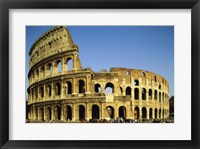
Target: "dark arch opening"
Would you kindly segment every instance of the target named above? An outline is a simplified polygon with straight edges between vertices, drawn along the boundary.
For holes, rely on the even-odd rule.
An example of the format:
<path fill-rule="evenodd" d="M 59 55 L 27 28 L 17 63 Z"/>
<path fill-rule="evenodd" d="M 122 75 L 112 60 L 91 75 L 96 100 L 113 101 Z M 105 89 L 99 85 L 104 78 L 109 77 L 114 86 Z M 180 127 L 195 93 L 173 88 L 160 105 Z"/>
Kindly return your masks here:
<path fill-rule="evenodd" d="M 69 81 L 67 81 L 67 94 L 72 94 L 72 83 Z"/>
<path fill-rule="evenodd" d="M 46 115 L 47 121 L 50 121 L 51 119 L 51 114 L 52 116 L 51 109 L 49 106 L 46 111 Z"/>
<path fill-rule="evenodd" d="M 161 92 L 159 92 L 159 102 L 161 102 Z"/>
<path fill-rule="evenodd" d="M 56 83 L 55 90 L 56 88 L 56 94 L 57 96 L 61 95 L 61 87 L 60 83 Z"/>
<path fill-rule="evenodd" d="M 156 113 L 154 113 L 155 117 L 156 120 L 157 118 L 157 109 L 156 107 L 154 112 Z"/>
<path fill-rule="evenodd" d="M 137 101 L 139 98 L 139 90 L 140 89 L 136 88 L 134 90 L 134 96 L 136 97 L 134 97 Z"/>
<path fill-rule="evenodd" d="M 139 119 L 139 107 L 135 107 L 134 113 L 134 117 L 135 119 Z"/>
<path fill-rule="evenodd" d="M 126 108 L 124 106 L 120 106 L 122 107 L 119 107 L 119 117 L 125 119 L 126 119 Z"/>
<path fill-rule="evenodd" d="M 144 88 L 142 88 L 142 100 L 146 100 L 146 89 Z"/>
<path fill-rule="evenodd" d="M 110 119 L 114 119 L 114 108 L 111 106 L 107 106 L 109 107 L 106 107 L 107 112 L 110 118 Z"/>
<path fill-rule="evenodd" d="M 92 119 L 99 119 L 99 106 L 95 105 L 93 105 L 92 108 Z"/>
<path fill-rule="evenodd" d="M 109 83 L 106 84 L 105 89 L 106 93 L 114 93 L 114 85 L 113 84 L 109 82 Z"/>
<path fill-rule="evenodd" d="M 60 121 L 61 119 L 61 108 L 58 106 L 55 107 L 55 112 L 56 116 L 55 114 L 55 119 L 56 121 Z"/>
<path fill-rule="evenodd" d="M 149 99 L 152 99 L 152 89 L 149 89 Z"/>
<path fill-rule="evenodd" d="M 79 120 L 85 120 L 85 107 L 83 105 L 79 105 Z"/>
<path fill-rule="evenodd" d="M 45 109 L 41 108 L 39 110 L 39 120 L 43 121 L 44 119 L 44 110 Z"/>
<path fill-rule="evenodd" d="M 161 109 L 159 109 L 159 118 L 161 118 Z"/>
<path fill-rule="evenodd" d="M 44 96 L 44 88 L 42 87 L 41 86 L 39 91 L 41 91 L 39 93 L 41 98 L 45 97 Z"/>
<path fill-rule="evenodd" d="M 131 89 L 132 88 L 128 87 L 126 89 L 126 95 L 131 95 Z"/>
<path fill-rule="evenodd" d="M 66 120 L 72 120 L 72 110 L 71 106 L 66 106 Z"/>
<path fill-rule="evenodd" d="M 152 113 L 153 115 L 152 111 L 152 108 L 150 108 L 149 113 L 149 118 L 152 119 Z"/>
<path fill-rule="evenodd" d="M 85 93 L 85 82 L 83 80 L 79 80 L 78 84 L 79 82 L 79 93 Z"/>
<path fill-rule="evenodd" d="M 163 111 L 162 116 L 164 120 L 165 117 L 165 110 L 163 108 Z"/>
<path fill-rule="evenodd" d="M 45 75 L 45 69 L 43 65 L 41 68 L 42 77 L 46 76 Z"/>
<path fill-rule="evenodd" d="M 147 117 L 147 111 L 145 107 L 143 107 L 142 110 L 142 118 L 146 119 Z"/>
<path fill-rule="evenodd" d="M 154 99 L 158 100 L 157 99 L 157 90 L 155 90 L 154 93 Z"/>
<path fill-rule="evenodd" d="M 101 88 L 100 84 L 95 84 L 95 91 L 96 93 L 100 93 L 101 92 Z"/>
<path fill-rule="evenodd" d="M 47 94 L 50 98 L 51 94 L 51 89 L 52 91 L 51 85 L 48 85 L 47 88 Z"/>
<path fill-rule="evenodd" d="M 139 86 L 139 81 L 138 80 L 134 80 L 134 84 L 135 86 Z"/>

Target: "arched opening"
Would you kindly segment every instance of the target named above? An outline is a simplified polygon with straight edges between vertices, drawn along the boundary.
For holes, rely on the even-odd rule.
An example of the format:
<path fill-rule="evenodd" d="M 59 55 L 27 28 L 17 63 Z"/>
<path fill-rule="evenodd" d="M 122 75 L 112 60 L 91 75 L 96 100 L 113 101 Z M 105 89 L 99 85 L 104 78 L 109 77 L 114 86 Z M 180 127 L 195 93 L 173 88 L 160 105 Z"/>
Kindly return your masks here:
<path fill-rule="evenodd" d="M 51 120 L 51 114 L 52 116 L 51 109 L 49 106 L 46 110 L 46 120 L 49 121 Z"/>
<path fill-rule="evenodd" d="M 126 108 L 124 106 L 120 106 L 122 107 L 119 107 L 119 117 L 125 119 L 126 119 Z"/>
<path fill-rule="evenodd" d="M 147 118 L 147 111 L 145 107 L 143 107 L 142 110 L 142 118 L 145 119 Z"/>
<path fill-rule="evenodd" d="M 52 64 L 50 62 L 48 65 L 49 75 L 52 76 Z"/>
<path fill-rule="evenodd" d="M 39 120 L 42 121 L 44 120 L 44 112 L 43 108 L 40 108 L 39 111 Z"/>
<path fill-rule="evenodd" d="M 154 99 L 158 100 L 157 99 L 157 90 L 155 90 L 154 93 Z"/>
<path fill-rule="evenodd" d="M 96 93 L 100 93 L 101 92 L 101 88 L 100 84 L 95 84 L 95 91 Z"/>
<path fill-rule="evenodd" d="M 35 88 L 35 96 L 37 100 L 38 98 L 38 90 L 39 89 Z"/>
<path fill-rule="evenodd" d="M 78 85 L 79 83 L 79 93 L 85 93 L 85 82 L 83 80 L 79 80 Z"/>
<path fill-rule="evenodd" d="M 67 81 L 67 94 L 72 94 L 72 83 L 69 81 Z"/>
<path fill-rule="evenodd" d="M 165 117 L 165 110 L 163 109 L 162 116 L 163 120 Z"/>
<path fill-rule="evenodd" d="M 161 109 L 159 109 L 159 118 L 161 118 Z"/>
<path fill-rule="evenodd" d="M 154 81 L 157 82 L 157 78 L 158 77 L 154 76 Z"/>
<path fill-rule="evenodd" d="M 129 76 L 130 75 L 130 71 L 128 70 L 126 70 L 126 75 Z"/>
<path fill-rule="evenodd" d="M 52 91 L 51 85 L 47 85 L 47 94 L 50 98 L 51 94 L 51 89 Z"/>
<path fill-rule="evenodd" d="M 92 108 L 92 119 L 99 119 L 99 106 L 95 105 L 93 105 Z"/>
<path fill-rule="evenodd" d="M 42 87 L 41 86 L 39 90 L 40 98 L 43 98 L 44 96 L 44 88 Z"/>
<path fill-rule="evenodd" d="M 160 83 L 158 88 L 160 89 L 158 90 L 161 90 L 161 86 Z"/>
<path fill-rule="evenodd" d="M 85 107 L 83 105 L 79 105 L 79 120 L 85 120 Z"/>
<path fill-rule="evenodd" d="M 140 117 L 139 112 L 139 107 L 135 107 L 134 113 L 134 117 L 135 119 L 139 119 L 139 115 Z"/>
<path fill-rule="evenodd" d="M 138 80 L 134 80 L 134 84 L 135 86 L 139 86 L 139 81 Z"/>
<path fill-rule="evenodd" d="M 131 95 L 131 89 L 132 88 L 128 87 L 126 89 L 126 95 Z"/>
<path fill-rule="evenodd" d="M 162 93 L 162 101 L 164 104 L 165 100 L 164 93 Z"/>
<path fill-rule="evenodd" d="M 157 118 L 157 109 L 156 107 L 154 112 L 156 113 L 154 113 L 155 117 L 156 120 Z"/>
<path fill-rule="evenodd" d="M 56 61 L 57 65 L 57 71 L 58 73 L 62 72 L 62 64 L 60 60 L 58 60 Z"/>
<path fill-rule="evenodd" d="M 113 84 L 109 82 L 109 83 L 106 84 L 105 89 L 106 93 L 114 93 L 114 85 Z"/>
<path fill-rule="evenodd" d="M 134 90 L 134 96 L 136 97 L 134 97 L 137 101 L 139 98 L 139 90 L 140 89 L 136 88 Z"/>
<path fill-rule="evenodd" d="M 110 119 L 114 119 L 114 108 L 111 106 L 107 106 L 109 107 L 106 107 L 107 112 Z"/>
<path fill-rule="evenodd" d="M 38 109 L 39 108 L 35 107 L 34 116 L 35 114 L 35 120 L 38 120 Z"/>
<path fill-rule="evenodd" d="M 72 94 L 72 83 L 69 81 L 67 81 L 67 94 Z"/>
<path fill-rule="evenodd" d="M 45 77 L 45 69 L 43 65 L 41 68 L 41 71 L 42 77 Z"/>
<path fill-rule="evenodd" d="M 69 71 L 73 69 L 73 63 L 72 58 L 68 58 L 67 61 L 67 71 Z"/>
<path fill-rule="evenodd" d="M 72 110 L 71 106 L 66 106 L 66 119 L 67 121 L 72 120 Z"/>
<path fill-rule="evenodd" d="M 142 100 L 146 100 L 146 89 L 144 88 L 142 88 Z"/>
<path fill-rule="evenodd" d="M 152 99 L 152 89 L 149 89 L 149 99 Z"/>
<path fill-rule="evenodd" d="M 55 86 L 55 93 L 57 96 L 61 95 L 61 87 L 60 83 L 56 83 Z"/>
<path fill-rule="evenodd" d="M 159 102 L 161 102 L 161 92 L 159 92 Z"/>
<path fill-rule="evenodd" d="M 142 77 L 145 77 L 145 72 L 142 72 Z"/>
<path fill-rule="evenodd" d="M 60 121 L 61 119 L 61 108 L 58 106 L 56 106 L 55 109 L 55 119 L 56 121 Z"/>
<path fill-rule="evenodd" d="M 149 118 L 152 119 L 152 113 L 153 115 L 152 111 L 152 108 L 150 108 L 149 111 Z"/>
<path fill-rule="evenodd" d="M 36 78 L 39 79 L 39 70 L 37 68 L 36 73 Z"/>

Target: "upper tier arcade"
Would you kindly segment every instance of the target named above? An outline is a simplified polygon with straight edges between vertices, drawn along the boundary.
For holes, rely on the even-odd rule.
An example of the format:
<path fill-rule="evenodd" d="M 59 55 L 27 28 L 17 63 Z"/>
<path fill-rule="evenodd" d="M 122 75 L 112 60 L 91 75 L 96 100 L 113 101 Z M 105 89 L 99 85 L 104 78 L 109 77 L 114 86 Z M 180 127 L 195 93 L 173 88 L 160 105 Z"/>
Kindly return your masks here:
<path fill-rule="evenodd" d="M 30 69 L 36 64 L 40 61 L 45 58 L 51 57 L 53 55 L 57 55 L 58 53 L 70 51 L 76 51 L 78 54 L 78 46 L 74 44 L 69 31 L 65 26 L 57 26 L 53 28 L 46 32 L 37 39 L 33 44 L 30 50 L 29 54 L 30 60 L 29 67 Z"/>

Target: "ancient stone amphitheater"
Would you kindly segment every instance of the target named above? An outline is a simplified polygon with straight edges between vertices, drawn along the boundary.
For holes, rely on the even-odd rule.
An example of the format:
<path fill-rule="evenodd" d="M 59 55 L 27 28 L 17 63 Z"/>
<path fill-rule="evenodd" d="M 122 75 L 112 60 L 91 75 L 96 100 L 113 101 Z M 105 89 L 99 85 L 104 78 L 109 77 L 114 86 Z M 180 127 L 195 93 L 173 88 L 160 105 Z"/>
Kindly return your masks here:
<path fill-rule="evenodd" d="M 169 115 L 169 88 L 168 81 L 163 77 L 157 74 L 143 70 L 132 69 L 128 68 L 110 68 L 110 71 L 103 70 L 100 72 L 94 72 L 89 68 L 82 68 L 79 56 L 79 50 L 77 45 L 75 45 L 68 29 L 64 26 L 56 26 L 39 37 L 33 44 L 28 55 L 30 56 L 28 77 L 29 81 L 29 86 L 27 90 L 28 94 L 27 114 L 30 122 L 74 122 L 87 121 L 91 122 L 94 120 L 99 121 L 104 120 L 109 121 L 119 119 L 130 119 L 141 122 L 145 120 L 166 119 Z M 107 94 L 107 88 L 110 88 L 110 92 Z"/>

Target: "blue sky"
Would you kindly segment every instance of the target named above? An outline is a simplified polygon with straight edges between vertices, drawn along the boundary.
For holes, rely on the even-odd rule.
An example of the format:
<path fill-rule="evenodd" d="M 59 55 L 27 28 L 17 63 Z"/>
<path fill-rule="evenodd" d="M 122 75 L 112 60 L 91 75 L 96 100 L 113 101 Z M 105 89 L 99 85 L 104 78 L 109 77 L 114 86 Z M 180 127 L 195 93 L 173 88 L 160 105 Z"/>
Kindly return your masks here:
<path fill-rule="evenodd" d="M 67 26 L 71 34 L 73 40 L 75 44 L 79 45 L 79 56 L 83 67 L 90 67 L 93 71 L 98 72 L 103 69 L 107 69 L 108 72 L 111 67 L 121 67 L 137 69 L 145 70 L 156 73 L 163 76 L 168 80 L 170 89 L 170 96 L 174 95 L 174 26 Z M 28 74 L 29 52 L 30 48 L 35 40 L 42 34 L 50 29 L 55 26 L 26 26 L 26 74 Z M 26 89 L 28 86 L 28 81 L 26 77 Z"/>

